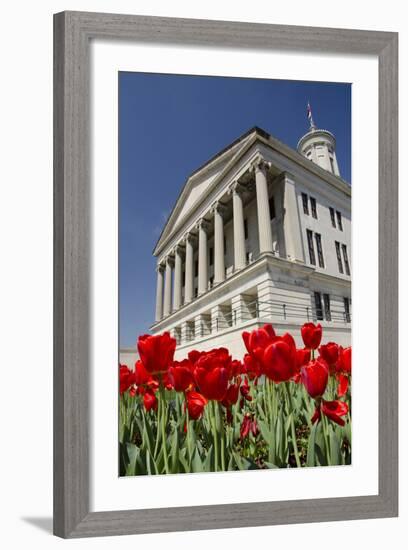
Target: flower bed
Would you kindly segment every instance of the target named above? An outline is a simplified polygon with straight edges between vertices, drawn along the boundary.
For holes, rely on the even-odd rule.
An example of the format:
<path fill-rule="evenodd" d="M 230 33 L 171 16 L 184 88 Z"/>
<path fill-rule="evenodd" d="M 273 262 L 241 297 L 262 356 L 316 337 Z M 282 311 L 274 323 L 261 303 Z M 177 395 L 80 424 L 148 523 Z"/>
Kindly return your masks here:
<path fill-rule="evenodd" d="M 308 322 L 301 329 L 304 348 L 298 349 L 292 336 L 288 333 L 278 337 L 270 323 L 252 332 L 241 333 L 248 353 L 241 360 L 233 359 L 226 348 L 219 348 L 204 352 L 192 351 L 183 361 L 173 361 L 177 341 L 167 333 L 155 336 L 145 335 L 138 338 L 139 359 L 133 370 L 124 365 L 119 365 L 120 417 L 120 475 L 138 475 L 337 465 L 351 464 L 351 348 L 344 348 L 332 342 L 322 344 L 322 327 Z"/>

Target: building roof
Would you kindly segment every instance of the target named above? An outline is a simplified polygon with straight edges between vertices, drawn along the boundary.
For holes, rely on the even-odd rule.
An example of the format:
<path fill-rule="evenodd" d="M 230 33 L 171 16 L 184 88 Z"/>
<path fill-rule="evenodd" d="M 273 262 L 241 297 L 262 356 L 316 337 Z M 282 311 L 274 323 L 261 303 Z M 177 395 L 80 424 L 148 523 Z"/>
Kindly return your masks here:
<path fill-rule="evenodd" d="M 259 138 L 286 156 L 288 156 L 295 162 L 302 165 L 306 169 L 314 171 L 319 176 L 331 183 L 337 182 L 344 190 L 350 189 L 350 185 L 340 177 L 328 172 L 316 164 L 307 159 L 296 150 L 285 144 L 258 126 L 254 126 L 240 136 L 213 156 L 191 173 L 185 181 L 177 200 L 174 205 L 165 223 L 154 248 L 153 254 L 159 253 L 159 246 L 165 234 L 166 229 L 176 213 L 179 209 L 191 186 L 196 181 L 197 177 L 227 158 L 233 156 L 250 141 L 252 142 Z"/>

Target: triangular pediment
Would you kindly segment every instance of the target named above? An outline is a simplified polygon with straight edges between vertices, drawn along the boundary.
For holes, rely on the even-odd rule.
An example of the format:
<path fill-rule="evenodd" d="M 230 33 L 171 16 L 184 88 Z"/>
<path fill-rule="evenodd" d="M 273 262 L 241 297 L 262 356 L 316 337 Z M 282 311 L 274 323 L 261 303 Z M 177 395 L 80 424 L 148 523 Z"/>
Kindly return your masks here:
<path fill-rule="evenodd" d="M 189 176 L 169 217 L 165 225 L 155 248 L 156 250 L 160 248 L 161 243 L 166 239 L 171 232 L 175 231 L 188 215 L 188 212 L 193 209 L 202 199 L 213 182 L 222 174 L 224 170 L 242 150 L 246 147 L 248 143 L 259 130 L 254 128 L 249 131 L 208 161 Z"/>

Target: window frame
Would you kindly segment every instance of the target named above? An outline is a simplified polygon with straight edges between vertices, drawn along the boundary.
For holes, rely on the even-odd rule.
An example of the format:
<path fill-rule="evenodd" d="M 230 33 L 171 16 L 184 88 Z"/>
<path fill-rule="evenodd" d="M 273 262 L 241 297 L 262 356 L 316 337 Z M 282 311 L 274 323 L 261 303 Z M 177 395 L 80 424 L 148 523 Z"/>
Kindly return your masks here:
<path fill-rule="evenodd" d="M 310 264 L 316 266 L 316 256 L 314 248 L 313 237 L 313 231 L 309 229 L 306 229 L 308 246 L 309 252 L 309 260 Z"/>

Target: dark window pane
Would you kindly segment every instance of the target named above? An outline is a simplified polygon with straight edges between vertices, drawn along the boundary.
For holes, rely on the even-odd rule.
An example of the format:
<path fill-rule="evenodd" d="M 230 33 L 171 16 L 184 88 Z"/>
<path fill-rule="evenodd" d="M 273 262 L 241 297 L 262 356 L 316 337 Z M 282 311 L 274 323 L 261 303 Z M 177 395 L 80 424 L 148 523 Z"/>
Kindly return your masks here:
<path fill-rule="evenodd" d="M 344 262 L 346 274 L 349 275 L 350 275 L 350 268 L 348 258 L 347 247 L 345 244 L 341 244 L 342 248 Z"/>
<path fill-rule="evenodd" d="M 337 211 L 336 212 L 337 222 L 338 228 L 342 231 L 343 231 L 342 220 L 341 212 Z"/>
<path fill-rule="evenodd" d="M 195 277 L 199 276 L 198 275 L 198 260 L 199 259 L 195 260 L 195 268 L 194 273 L 195 271 Z"/>
<path fill-rule="evenodd" d="M 321 235 L 317 233 L 316 232 L 315 236 L 317 252 L 318 258 L 319 266 L 323 268 L 325 267 L 323 253 L 322 246 Z"/>
<path fill-rule="evenodd" d="M 248 223 L 247 219 L 244 219 L 244 234 L 246 240 L 248 237 Z"/>
<path fill-rule="evenodd" d="M 323 314 L 322 303 L 321 294 L 318 292 L 314 292 L 315 308 L 316 316 L 317 320 L 323 320 Z"/>
<path fill-rule="evenodd" d="M 270 217 L 271 220 L 275 218 L 276 217 L 275 204 L 274 197 L 270 197 L 269 201 Z"/>
<path fill-rule="evenodd" d="M 224 254 L 226 254 L 227 250 L 227 241 L 225 235 L 224 237 Z"/>
<path fill-rule="evenodd" d="M 340 249 L 340 243 L 336 241 L 335 243 L 336 253 L 338 264 L 338 268 L 340 273 L 342 274 L 344 273 L 343 266 Z"/>
<path fill-rule="evenodd" d="M 303 208 L 304 212 L 307 216 L 309 214 L 308 203 L 308 198 L 307 194 L 303 193 L 302 192 L 302 196 Z"/>
<path fill-rule="evenodd" d="M 335 213 L 333 208 L 331 207 L 329 208 L 330 212 L 331 222 L 333 227 L 336 228 Z"/>
<path fill-rule="evenodd" d="M 209 250 L 209 265 L 212 266 L 214 261 L 214 252 L 213 247 L 210 247 Z"/>
<path fill-rule="evenodd" d="M 308 243 L 309 255 L 310 262 L 312 265 L 316 265 L 316 262 L 314 249 L 313 238 L 313 234 L 311 230 L 307 230 L 307 239 Z"/>
<path fill-rule="evenodd" d="M 325 317 L 327 321 L 331 321 L 331 315 L 330 302 L 330 298 L 329 294 L 323 294 L 324 307 Z"/>
<path fill-rule="evenodd" d="M 312 197 L 310 197 L 310 201 L 311 207 L 312 216 L 316 219 L 317 219 L 317 212 L 316 199 Z"/>
<path fill-rule="evenodd" d="M 348 323 L 350 323 L 351 318 L 350 317 L 350 301 L 348 297 L 344 297 L 344 311 L 345 321 Z"/>

